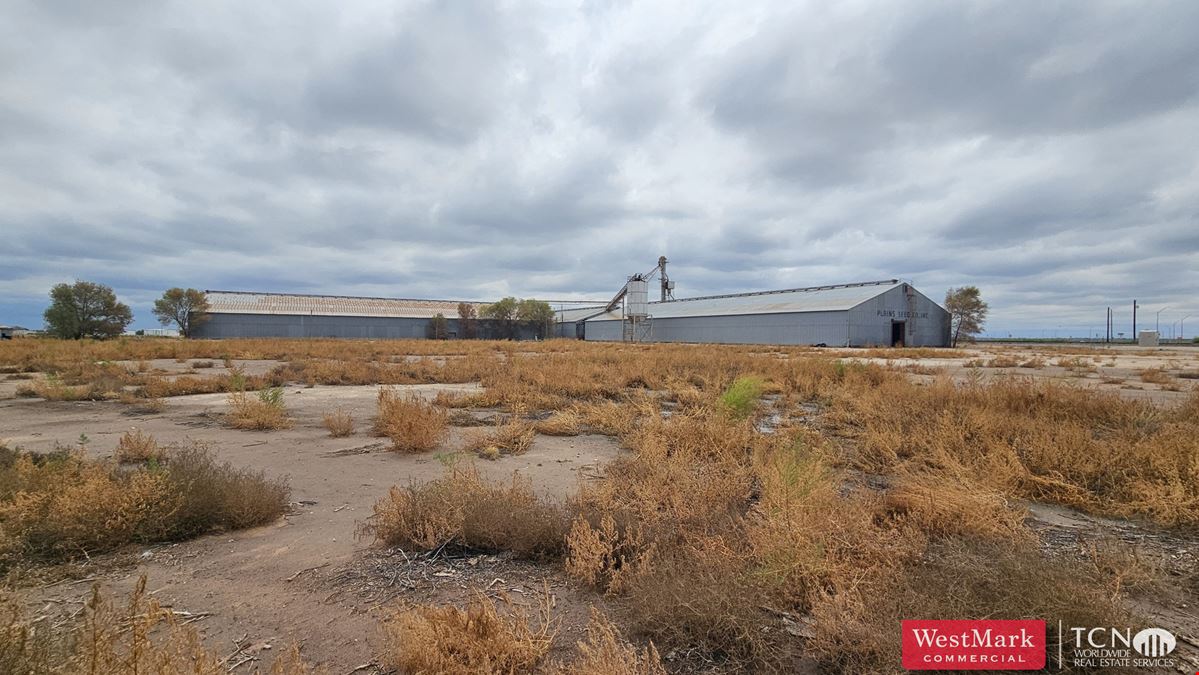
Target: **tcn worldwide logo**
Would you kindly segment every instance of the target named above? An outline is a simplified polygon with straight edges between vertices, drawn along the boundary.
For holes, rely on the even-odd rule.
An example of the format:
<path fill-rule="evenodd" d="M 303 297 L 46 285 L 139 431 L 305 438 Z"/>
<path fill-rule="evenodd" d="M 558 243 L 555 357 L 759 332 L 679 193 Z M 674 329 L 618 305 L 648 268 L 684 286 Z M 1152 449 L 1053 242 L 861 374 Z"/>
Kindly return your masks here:
<path fill-rule="evenodd" d="M 1131 628 L 1101 627 L 1071 627 L 1058 623 L 1059 646 L 1058 663 L 1060 667 L 1094 668 L 1174 668 L 1176 660 L 1170 657 L 1176 646 L 1176 637 L 1168 631 L 1160 628 L 1146 628 L 1136 632 Z"/>
<path fill-rule="evenodd" d="M 1122 668 L 1137 669 L 1174 669 L 1177 659 L 1170 657 L 1177 645 L 1176 637 L 1168 630 L 1154 627 L 1140 629 L 1125 627 L 1072 627 L 1060 621 L 1056 625 L 1057 639 L 1050 654 L 1055 657 L 1048 665 L 1046 621 L 1040 620 L 906 620 L 902 622 L 902 666 L 909 670 L 1015 670 L 1070 669 Z"/>

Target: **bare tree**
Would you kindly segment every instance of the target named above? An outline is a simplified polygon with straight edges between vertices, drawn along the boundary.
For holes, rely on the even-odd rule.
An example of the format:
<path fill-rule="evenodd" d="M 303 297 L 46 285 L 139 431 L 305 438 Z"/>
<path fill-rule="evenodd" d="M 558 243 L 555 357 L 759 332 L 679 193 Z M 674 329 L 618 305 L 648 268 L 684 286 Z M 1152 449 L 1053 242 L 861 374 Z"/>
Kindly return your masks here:
<path fill-rule="evenodd" d="M 983 329 L 989 308 L 987 303 L 982 301 L 979 289 L 974 286 L 965 286 L 958 288 L 951 288 L 946 292 L 945 305 L 951 316 L 951 345 L 956 347 L 960 337 L 971 338 Z"/>

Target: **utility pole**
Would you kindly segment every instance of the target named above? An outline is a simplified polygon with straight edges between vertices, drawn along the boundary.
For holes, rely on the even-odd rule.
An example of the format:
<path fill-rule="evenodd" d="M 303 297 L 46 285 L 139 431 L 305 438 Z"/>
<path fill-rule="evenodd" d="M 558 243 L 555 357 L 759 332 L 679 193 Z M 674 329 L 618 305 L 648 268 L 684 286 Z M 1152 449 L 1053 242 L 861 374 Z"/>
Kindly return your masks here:
<path fill-rule="evenodd" d="M 1138 306 L 1137 301 L 1135 298 L 1133 302 L 1132 325 L 1132 338 L 1134 342 L 1137 340 L 1137 312 Z"/>

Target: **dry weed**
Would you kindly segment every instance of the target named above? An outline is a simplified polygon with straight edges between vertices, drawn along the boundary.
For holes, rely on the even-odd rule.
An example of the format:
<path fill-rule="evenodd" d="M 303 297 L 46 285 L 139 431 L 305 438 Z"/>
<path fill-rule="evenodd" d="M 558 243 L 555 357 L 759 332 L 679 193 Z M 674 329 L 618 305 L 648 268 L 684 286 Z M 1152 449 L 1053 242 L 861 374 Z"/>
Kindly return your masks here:
<path fill-rule="evenodd" d="M 555 436 L 575 436 L 581 433 L 583 422 L 582 416 L 577 410 L 569 409 L 555 412 L 549 417 L 536 423 L 536 432 L 544 435 Z"/>
<path fill-rule="evenodd" d="M 497 459 L 503 455 L 515 455 L 522 454 L 530 448 L 536 436 L 535 424 L 524 420 L 513 414 L 506 423 L 499 424 L 486 432 L 477 432 L 468 438 L 462 449 L 463 452 L 473 452 L 487 459 Z"/>
<path fill-rule="evenodd" d="M 511 550 L 523 557 L 535 559 L 551 559 L 562 555 L 569 521 L 561 506 L 536 495 L 528 481 L 515 474 L 509 484 L 495 484 L 483 480 L 474 465 L 453 465 L 443 478 L 422 484 L 411 484 L 404 488 L 392 487 L 387 496 L 375 504 L 373 516 L 361 526 L 360 533 L 373 537 L 386 544 L 408 550 L 433 550 L 445 548 L 489 552 Z"/>
<path fill-rule="evenodd" d="M 183 448 L 173 453 L 161 466 L 140 466 L 133 470 L 120 470 L 110 463 L 88 460 L 80 452 L 58 452 L 46 456 L 0 448 L 0 522 L 4 525 L 0 543 L 0 569 L 18 563 L 83 557 L 134 542 L 179 540 L 216 529 L 237 529 L 267 522 L 278 517 L 286 506 L 288 492 L 285 482 L 268 480 L 261 475 L 216 463 L 203 447 Z"/>
<path fill-rule="evenodd" d="M 1196 453 L 1197 422 L 1184 405 L 1173 411 L 1160 409 L 1147 402 L 1122 400 L 1116 393 L 1098 392 L 1052 382 L 1005 378 L 988 385 L 956 385 L 946 378 L 922 387 L 896 377 L 875 386 L 846 388 L 836 399 L 827 418 L 858 443 L 855 464 L 872 472 L 891 473 L 903 467 L 938 473 L 948 480 L 970 475 L 1001 494 L 1052 502 L 1118 516 L 1145 515 L 1168 525 L 1199 523 L 1199 457 Z"/>
<path fill-rule="evenodd" d="M 283 401 L 283 392 L 281 388 L 273 387 L 260 391 L 253 399 L 243 390 L 235 391 L 229 394 L 228 401 L 231 411 L 226 415 L 231 428 L 249 430 L 267 430 L 286 429 L 292 426 Z"/>
<path fill-rule="evenodd" d="M 1027 514 L 1025 510 L 1015 507 L 1003 494 L 976 483 L 968 477 L 963 476 L 948 480 L 942 476 L 926 474 L 906 474 L 897 478 L 884 497 L 883 507 L 890 517 L 914 525 L 924 532 L 937 537 L 961 536 L 988 539 L 1003 539 L 1026 538 L 1030 535 L 1024 525 Z"/>
<path fill-rule="evenodd" d="M 638 417 L 637 410 L 632 406 L 626 404 L 622 405 L 612 401 L 607 401 L 600 403 L 584 404 L 577 407 L 584 424 L 599 433 L 611 436 L 621 437 L 631 432 L 635 427 Z"/>
<path fill-rule="evenodd" d="M 354 431 L 354 420 L 352 414 L 344 409 L 340 408 L 323 416 L 323 425 L 329 432 L 331 437 L 346 437 L 352 435 Z"/>
<path fill-rule="evenodd" d="M 934 545 L 919 559 L 908 561 L 892 573 L 860 578 L 853 585 L 844 584 L 821 597 L 812 608 L 815 631 L 806 648 L 830 671 L 869 674 L 894 673 L 901 655 L 899 621 L 914 617 L 951 617 L 963 619 L 1002 617 L 1055 617 L 1072 626 L 1127 626 L 1131 617 L 1108 592 L 1106 580 L 1077 563 L 1044 557 L 1035 546 L 980 542 L 966 539 L 950 539 Z M 1056 637 L 1051 630 L 1048 652 L 1057 652 Z"/>
<path fill-rule="evenodd" d="M 159 461 L 163 459 L 165 451 L 152 436 L 145 434 L 139 429 L 134 428 L 124 434 L 119 441 L 114 453 L 114 458 L 121 463 Z"/>
<path fill-rule="evenodd" d="M 575 660 L 568 664 L 560 664 L 553 670 L 558 675 L 667 675 L 658 653 L 652 642 L 645 649 L 638 649 L 627 642 L 613 623 L 592 607 L 586 639 L 578 643 L 576 647 L 578 654 Z"/>
<path fill-rule="evenodd" d="M 1152 590 L 1164 583 L 1168 577 L 1164 569 L 1160 554 L 1155 554 L 1113 538 L 1105 538 L 1082 543 L 1083 560 L 1091 566 L 1095 575 L 1103 580 L 1111 595 L 1113 601 L 1117 601 L 1127 591 L 1139 591 Z"/>
<path fill-rule="evenodd" d="M 465 609 L 449 606 L 421 605 L 395 613 L 383 626 L 386 644 L 383 660 L 388 667 L 411 673 L 436 673 L 448 675 L 464 675 L 487 674 L 504 675 L 532 672 L 540 666 L 551 646 L 555 630 L 549 615 L 548 602 L 543 602 L 538 617 L 534 620 L 521 610 L 511 608 L 507 616 L 501 615 L 490 598 L 480 594 L 475 596 Z"/>
<path fill-rule="evenodd" d="M 1142 370 L 1138 373 L 1141 381 L 1147 383 L 1162 385 L 1168 385 L 1172 383 L 1173 379 L 1167 371 L 1163 368 L 1151 368 Z"/>
<path fill-rule="evenodd" d="M 1086 374 L 1098 372 L 1098 368 L 1090 362 L 1079 356 L 1068 358 L 1059 358 L 1055 364 L 1059 367 L 1063 368 L 1077 376 L 1085 376 Z"/>
<path fill-rule="evenodd" d="M 447 413 L 441 408 L 418 397 L 409 395 L 403 396 L 393 389 L 381 388 L 378 397 L 378 412 L 374 428 L 375 435 L 390 437 L 394 450 L 402 452 L 421 452 L 437 448 L 447 435 L 449 421 Z"/>
<path fill-rule="evenodd" d="M 182 672 L 197 675 L 224 675 L 229 671 L 225 661 L 203 647 L 200 637 L 194 628 L 177 621 L 172 611 L 159 605 L 146 590 L 146 577 L 141 576 L 126 605 L 119 607 L 102 595 L 97 584 L 81 609 L 80 617 L 63 630 L 51 631 L 37 620 L 26 622 L 17 603 L 0 600 L 0 672 L 25 675 L 75 675 L 85 673 L 112 675 L 175 675 Z M 294 646 L 283 651 L 268 671 L 274 675 L 307 675 L 313 671 L 300 659 L 298 649 Z"/>

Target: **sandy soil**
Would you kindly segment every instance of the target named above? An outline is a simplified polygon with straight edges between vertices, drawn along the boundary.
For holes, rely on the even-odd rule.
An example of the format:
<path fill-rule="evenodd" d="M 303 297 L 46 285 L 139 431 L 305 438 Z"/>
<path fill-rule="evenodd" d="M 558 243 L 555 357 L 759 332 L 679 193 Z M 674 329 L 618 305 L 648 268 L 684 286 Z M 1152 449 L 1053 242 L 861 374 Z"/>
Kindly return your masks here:
<path fill-rule="evenodd" d="M 55 403 L 26 399 L 0 401 L 0 439 L 35 452 L 77 443 L 81 433 L 89 438 L 88 451 L 99 456 L 111 454 L 121 434 L 135 426 L 165 443 L 195 441 L 209 443 L 219 457 L 241 466 L 289 476 L 293 503 L 291 513 L 273 525 L 175 544 L 145 547 L 100 559 L 87 570 L 117 594 L 126 593 L 143 573 L 156 598 L 180 611 L 212 614 L 193 623 L 218 651 L 233 652 L 235 642 L 259 650 L 298 639 L 308 660 L 341 674 L 371 661 L 384 602 L 427 597 L 431 590 L 448 600 L 463 599 L 476 581 L 480 591 L 495 578 L 504 578 L 485 590 L 503 590 L 519 601 L 547 587 L 567 622 L 561 638 L 571 645 L 580 633 L 591 597 L 582 596 L 557 574 L 542 570 L 538 575 L 509 571 L 516 563 L 502 559 L 474 561 L 437 560 L 446 576 L 428 576 L 442 584 L 398 588 L 387 600 L 364 593 L 348 570 L 360 569 L 381 552 L 354 537 L 355 525 L 370 515 L 372 506 L 392 485 L 435 478 L 445 470 L 436 452 L 407 456 L 387 451 L 383 440 L 368 436 L 378 387 L 286 387 L 285 400 L 296 426 L 286 431 L 253 432 L 225 429 L 220 418 L 226 408 L 224 394 L 171 398 L 161 414 L 132 414 L 132 407 L 110 402 Z M 478 463 L 482 472 L 496 479 L 520 470 L 544 494 L 563 496 L 621 451 L 613 440 L 602 436 L 557 437 L 539 436 L 527 454 Z M 66 581 L 46 587 L 27 590 L 30 612 L 56 616 L 78 610 L 90 584 Z M 352 437 L 333 439 L 320 425 L 322 415 L 338 406 L 353 412 L 359 429 Z M 419 385 L 402 388 L 431 398 L 437 391 L 470 391 L 475 385 Z M 443 450 L 452 453 L 471 430 L 454 429 Z"/>

